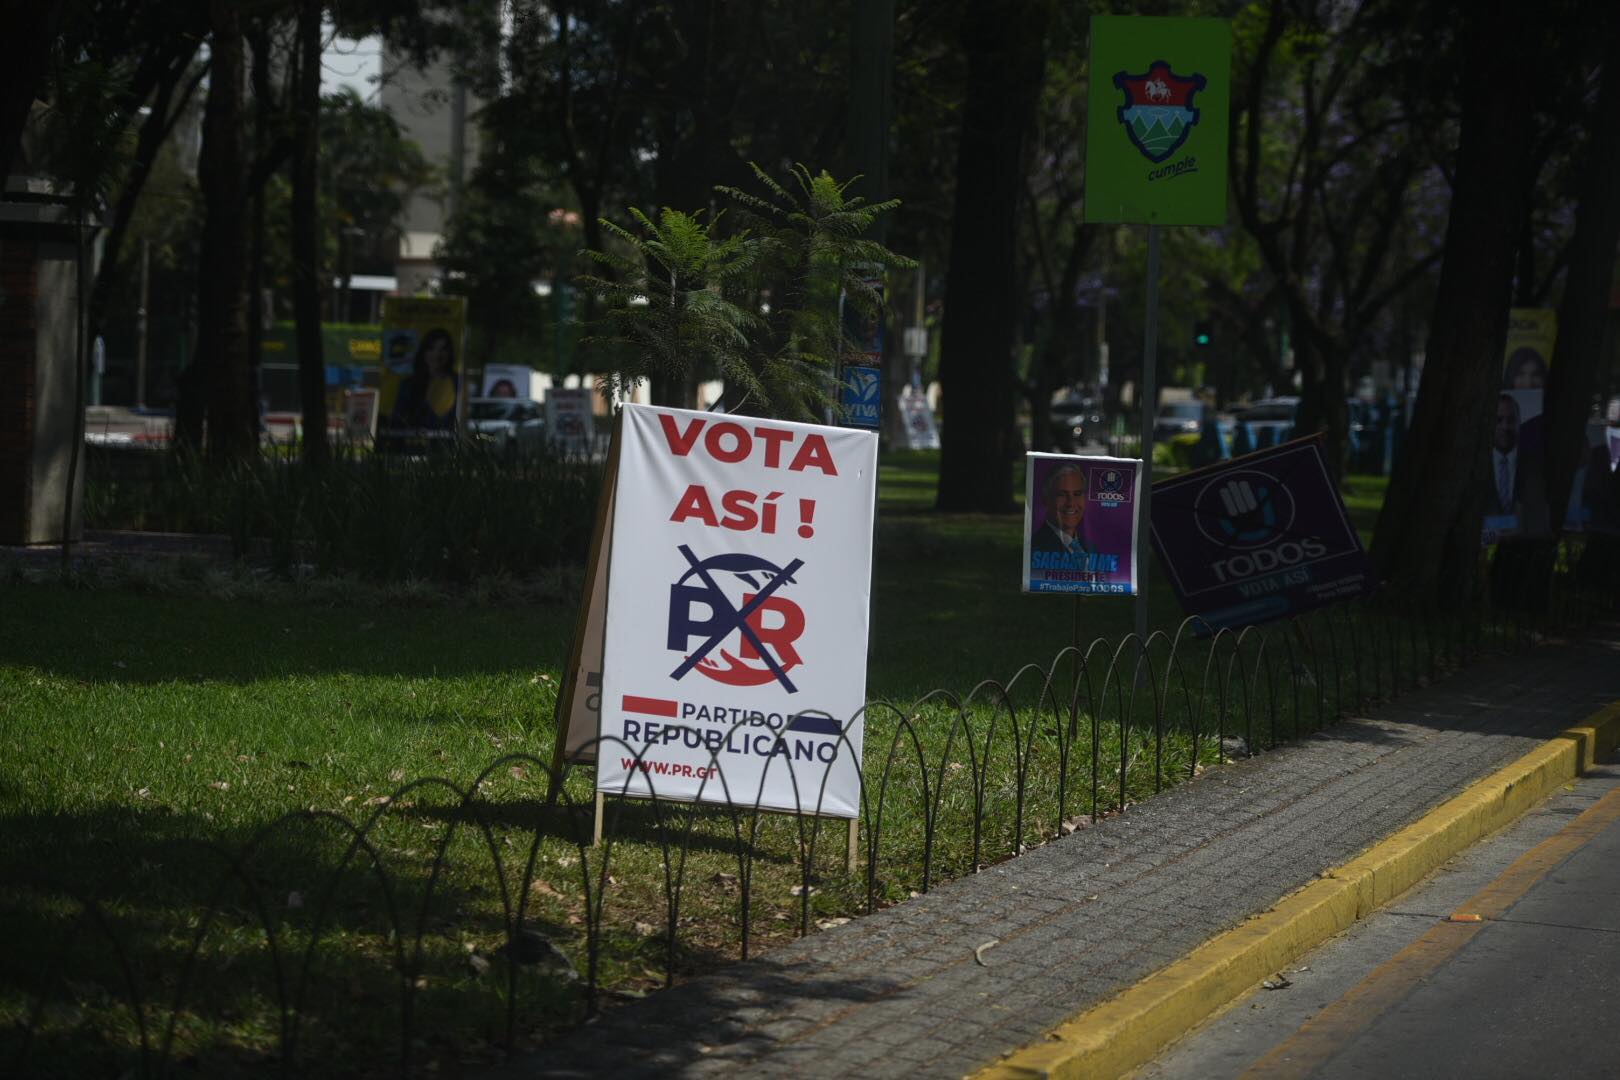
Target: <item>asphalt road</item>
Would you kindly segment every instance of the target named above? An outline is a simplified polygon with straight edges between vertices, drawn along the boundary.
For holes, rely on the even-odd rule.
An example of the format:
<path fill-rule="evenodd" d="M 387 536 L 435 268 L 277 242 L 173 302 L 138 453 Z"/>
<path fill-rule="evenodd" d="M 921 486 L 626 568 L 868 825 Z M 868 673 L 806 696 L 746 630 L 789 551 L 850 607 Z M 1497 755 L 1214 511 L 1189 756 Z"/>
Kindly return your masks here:
<path fill-rule="evenodd" d="M 1509 829 L 1465 852 L 1387 908 L 1369 917 L 1234 1004 L 1135 1074 L 1138 1080 L 1193 1080 L 1281 1078 L 1620 1077 L 1620 763 L 1610 762 L 1560 791 Z"/>

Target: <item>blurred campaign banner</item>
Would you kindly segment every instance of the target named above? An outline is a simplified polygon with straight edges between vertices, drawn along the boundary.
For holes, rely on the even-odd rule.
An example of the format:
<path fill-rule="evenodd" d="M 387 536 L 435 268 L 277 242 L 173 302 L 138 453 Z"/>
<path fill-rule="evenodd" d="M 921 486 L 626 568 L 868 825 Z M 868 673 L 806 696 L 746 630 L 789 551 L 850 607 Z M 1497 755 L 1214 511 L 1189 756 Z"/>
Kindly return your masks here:
<path fill-rule="evenodd" d="M 1140 497 L 1141 463 L 1135 459 L 1031 453 L 1026 454 L 1026 504 L 1022 583 L 1024 592 L 1117 595 L 1133 595 L 1138 591 L 1135 561 L 1137 506 Z"/>
<path fill-rule="evenodd" d="M 904 423 L 904 440 L 907 449 L 939 449 L 941 445 L 936 424 L 925 393 L 912 387 L 905 387 L 902 392 L 900 402 Z"/>
<path fill-rule="evenodd" d="M 1372 591 L 1374 584 L 1371 568 L 1324 461 L 1319 437 L 1289 443 L 1155 483 L 1151 511 L 1151 537 L 1185 612 L 1202 617 L 1213 628 L 1244 626 L 1290 615 Z"/>
<path fill-rule="evenodd" d="M 876 430 L 881 423 L 882 387 L 882 368 L 877 366 L 864 364 L 846 364 L 841 368 L 839 401 L 846 426 Z"/>
<path fill-rule="evenodd" d="M 1543 390 L 1553 356 L 1557 332 L 1557 313 L 1551 309 L 1513 308 L 1510 312 L 1504 351 L 1503 390 Z"/>
<path fill-rule="evenodd" d="M 853 818 L 859 814 L 877 444 L 875 434 L 847 429 L 626 404 L 608 467 L 612 496 L 599 557 L 607 567 L 596 788 L 603 793 L 725 803 Z"/>
<path fill-rule="evenodd" d="M 589 455 L 594 445 L 595 437 L 592 391 L 583 388 L 567 389 L 554 387 L 546 392 L 545 402 L 547 437 L 552 446 L 562 452 L 575 455 Z"/>
<path fill-rule="evenodd" d="M 1543 537 L 1549 533 L 1549 511 L 1544 474 L 1545 434 L 1543 430 L 1544 391 L 1540 389 L 1500 390 L 1494 403 L 1485 516 L 1482 529 L 1482 547 L 1520 537 L 1532 538 Z"/>
<path fill-rule="evenodd" d="M 534 399 L 534 370 L 524 365 L 489 364 L 484 367 L 482 397 Z"/>
<path fill-rule="evenodd" d="M 432 442 L 453 440 L 459 421 L 463 346 L 465 325 L 465 299 L 458 297 L 385 297 L 382 302 L 381 366 L 379 377 L 378 445 L 396 444 L 409 449 L 423 449 Z"/>
<path fill-rule="evenodd" d="M 374 437 L 377 429 L 379 391 L 375 388 L 354 388 L 343 391 L 343 427 L 346 438 L 352 443 L 359 444 L 371 441 Z"/>

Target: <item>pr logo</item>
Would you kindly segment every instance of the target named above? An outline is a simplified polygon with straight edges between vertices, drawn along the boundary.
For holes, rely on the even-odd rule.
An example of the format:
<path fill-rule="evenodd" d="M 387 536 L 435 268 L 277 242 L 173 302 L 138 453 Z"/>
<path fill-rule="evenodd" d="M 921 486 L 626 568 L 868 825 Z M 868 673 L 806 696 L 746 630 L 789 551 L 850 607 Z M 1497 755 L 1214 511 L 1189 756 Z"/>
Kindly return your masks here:
<path fill-rule="evenodd" d="M 793 574 L 805 564 L 798 558 L 781 567 L 751 554 L 731 553 L 699 560 L 687 545 L 678 548 L 690 567 L 670 589 L 666 648 L 684 654 L 683 662 L 670 674 L 677 681 L 693 670 L 710 679 L 731 686 L 761 686 L 776 680 L 788 693 L 797 693 L 788 673 L 803 662 L 793 645 L 805 630 L 804 610 L 778 592 L 794 583 Z M 698 648 L 689 650 L 693 637 L 699 640 Z M 696 606 L 705 610 L 701 617 L 693 613 Z M 724 646 L 732 642 L 735 652 Z"/>
<path fill-rule="evenodd" d="M 1197 526 L 1206 538 L 1222 548 L 1250 549 L 1263 546 L 1290 532 L 1294 523 L 1295 503 L 1287 488 L 1270 475 L 1252 470 L 1241 470 L 1213 479 L 1201 489 L 1196 497 L 1194 507 Z"/>
<path fill-rule="evenodd" d="M 1125 93 L 1126 104 L 1117 110 L 1117 116 L 1132 142 L 1147 159 L 1155 164 L 1163 162 L 1179 149 L 1199 120 L 1200 111 L 1193 106 L 1194 95 L 1206 87 L 1207 80 L 1204 75 L 1176 76 L 1166 60 L 1154 60 L 1144 74 L 1134 76 L 1122 70 L 1113 76 L 1113 84 Z"/>

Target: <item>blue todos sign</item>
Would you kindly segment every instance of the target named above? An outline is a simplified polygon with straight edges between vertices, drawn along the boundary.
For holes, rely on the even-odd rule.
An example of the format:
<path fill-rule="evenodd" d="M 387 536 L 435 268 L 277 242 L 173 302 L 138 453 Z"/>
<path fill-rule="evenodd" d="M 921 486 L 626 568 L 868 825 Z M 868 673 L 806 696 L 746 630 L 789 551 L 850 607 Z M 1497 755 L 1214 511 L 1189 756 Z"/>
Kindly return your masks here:
<path fill-rule="evenodd" d="M 1214 628 L 1249 625 L 1293 614 L 1373 591 L 1372 570 L 1323 459 L 1319 438 L 1299 440 L 1153 484 L 1151 537 L 1186 613 L 1201 616 Z"/>
<path fill-rule="evenodd" d="M 840 402 L 844 412 L 843 426 L 875 429 L 881 426 L 881 368 L 862 365 L 846 365 L 842 370 Z"/>

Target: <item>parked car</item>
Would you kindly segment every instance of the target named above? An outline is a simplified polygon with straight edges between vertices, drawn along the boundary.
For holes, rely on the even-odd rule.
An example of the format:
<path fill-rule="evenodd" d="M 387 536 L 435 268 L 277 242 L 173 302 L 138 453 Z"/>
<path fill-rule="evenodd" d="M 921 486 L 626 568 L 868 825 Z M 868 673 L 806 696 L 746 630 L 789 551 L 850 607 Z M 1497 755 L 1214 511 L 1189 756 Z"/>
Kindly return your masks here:
<path fill-rule="evenodd" d="M 1263 398 L 1235 410 L 1233 418 L 1245 422 L 1272 422 L 1285 421 L 1291 425 L 1295 420 L 1300 398 L 1293 396 L 1285 397 Z"/>
<path fill-rule="evenodd" d="M 1076 395 L 1072 395 L 1051 403 L 1049 414 L 1054 444 L 1066 450 L 1071 450 L 1083 442 L 1101 442 L 1107 440 L 1109 420 L 1102 398 Z"/>
<path fill-rule="evenodd" d="M 503 453 L 534 452 L 544 447 L 546 439 L 544 411 L 540 404 L 530 399 L 510 398 L 474 398 L 469 400 L 468 427 L 474 437 L 494 449 Z"/>
<path fill-rule="evenodd" d="M 1205 414 L 1205 404 L 1196 398 L 1161 402 L 1156 415 L 1154 429 L 1154 441 L 1165 441 L 1176 435 L 1198 435 L 1202 430 Z"/>

